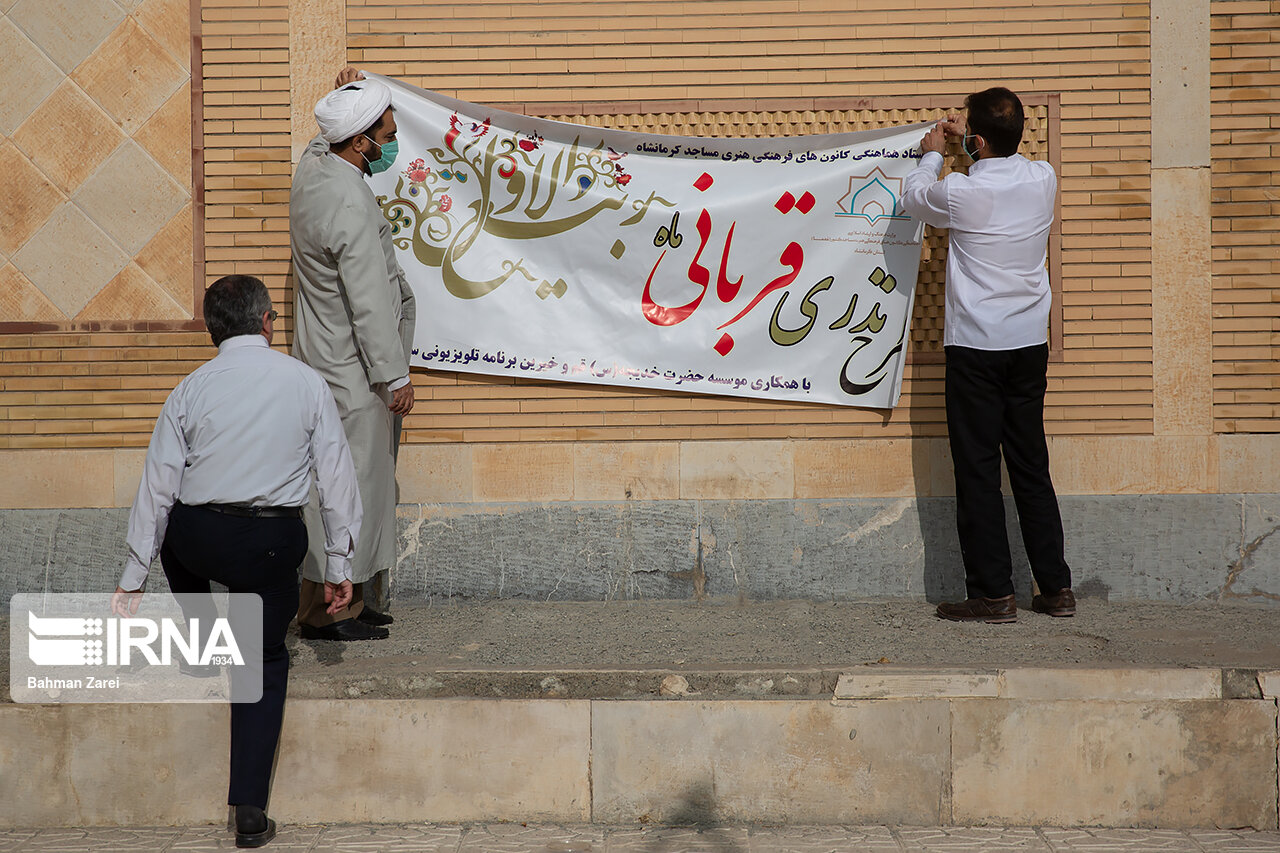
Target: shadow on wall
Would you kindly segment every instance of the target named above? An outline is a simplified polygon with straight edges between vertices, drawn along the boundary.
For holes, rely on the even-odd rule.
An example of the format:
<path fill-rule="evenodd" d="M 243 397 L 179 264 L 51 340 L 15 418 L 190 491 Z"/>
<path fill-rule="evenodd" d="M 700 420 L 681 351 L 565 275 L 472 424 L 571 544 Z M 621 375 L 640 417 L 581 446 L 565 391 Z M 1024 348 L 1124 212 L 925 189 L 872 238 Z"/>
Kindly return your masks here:
<path fill-rule="evenodd" d="M 945 442 L 917 440 L 912 452 L 913 474 L 923 553 L 922 569 L 925 599 L 931 603 L 962 600 L 967 597 L 964 568 L 956 527 L 956 498 L 933 496 L 933 492 L 944 489 L 954 492 L 954 479 L 949 450 Z M 1020 606 L 1029 606 L 1033 591 L 1033 581 L 1021 534 L 1016 511 L 1002 463 L 1002 491 L 1004 495 L 1005 524 L 1013 568 L 1013 580 Z M 936 452 L 930 453 L 930 446 L 936 446 Z"/>
<path fill-rule="evenodd" d="M 708 853 L 746 853 L 722 827 L 723 822 L 717 818 L 714 788 L 711 782 L 702 782 L 694 785 L 683 794 L 678 805 L 669 813 L 663 816 L 663 822 L 669 826 L 697 830 L 697 848 Z M 655 853 L 679 853 L 690 848 L 686 832 L 676 829 L 667 831 L 659 830 L 660 837 L 654 838 L 646 849 Z"/>

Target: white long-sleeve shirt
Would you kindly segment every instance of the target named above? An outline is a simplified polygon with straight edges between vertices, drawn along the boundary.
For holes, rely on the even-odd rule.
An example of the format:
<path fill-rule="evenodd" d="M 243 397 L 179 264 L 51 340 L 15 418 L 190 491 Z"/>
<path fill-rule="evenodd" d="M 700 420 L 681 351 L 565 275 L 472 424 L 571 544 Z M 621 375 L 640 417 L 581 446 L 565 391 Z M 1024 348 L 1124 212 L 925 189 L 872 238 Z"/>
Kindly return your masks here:
<path fill-rule="evenodd" d="M 1048 239 L 1055 211 L 1057 178 L 1050 164 L 1016 155 L 981 159 L 971 164 L 968 175 L 953 172 L 941 181 L 937 180 L 944 160 L 939 153 L 926 152 L 917 168 L 904 178 L 902 204 L 908 213 L 935 227 L 950 228 L 946 274 L 944 344 L 987 350 L 1010 350 L 1047 342 L 1051 295 L 1049 278 L 1045 263 Z"/>
<path fill-rule="evenodd" d="M 176 500 L 191 506 L 218 503 L 279 507 L 306 505 L 314 473 L 325 531 L 326 579 L 335 583 L 351 578 L 350 557 L 360 533 L 362 508 L 350 451 L 331 391 L 317 372 L 298 360 L 271 349 L 262 334 L 231 337 L 220 344 L 218 355 L 183 379 L 165 401 L 150 441 L 139 488 L 129 518 L 127 542 L 129 552 L 119 586 L 127 591 L 141 588 L 163 540 L 171 508 Z"/>

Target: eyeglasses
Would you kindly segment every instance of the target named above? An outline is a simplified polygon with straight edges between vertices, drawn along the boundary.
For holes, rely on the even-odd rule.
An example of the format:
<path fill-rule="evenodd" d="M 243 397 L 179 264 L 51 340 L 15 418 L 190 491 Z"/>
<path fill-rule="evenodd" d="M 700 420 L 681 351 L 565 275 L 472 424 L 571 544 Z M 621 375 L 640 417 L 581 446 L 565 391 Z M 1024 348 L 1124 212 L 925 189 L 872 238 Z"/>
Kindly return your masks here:
<path fill-rule="evenodd" d="M 273 322 L 278 318 L 278 312 L 273 309 L 270 309 L 267 313 L 269 319 Z"/>

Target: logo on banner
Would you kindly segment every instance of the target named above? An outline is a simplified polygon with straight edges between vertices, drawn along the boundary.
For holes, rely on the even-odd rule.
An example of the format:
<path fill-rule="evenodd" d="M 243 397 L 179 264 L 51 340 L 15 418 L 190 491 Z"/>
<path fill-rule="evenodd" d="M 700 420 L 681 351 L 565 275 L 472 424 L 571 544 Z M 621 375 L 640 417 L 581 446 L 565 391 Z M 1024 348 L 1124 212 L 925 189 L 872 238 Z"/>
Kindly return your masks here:
<path fill-rule="evenodd" d="M 912 218 L 901 208 L 901 179 L 887 176 L 877 167 L 868 174 L 849 178 L 849 190 L 838 202 L 837 216 L 861 218 L 873 225 L 882 220 L 908 220 Z"/>

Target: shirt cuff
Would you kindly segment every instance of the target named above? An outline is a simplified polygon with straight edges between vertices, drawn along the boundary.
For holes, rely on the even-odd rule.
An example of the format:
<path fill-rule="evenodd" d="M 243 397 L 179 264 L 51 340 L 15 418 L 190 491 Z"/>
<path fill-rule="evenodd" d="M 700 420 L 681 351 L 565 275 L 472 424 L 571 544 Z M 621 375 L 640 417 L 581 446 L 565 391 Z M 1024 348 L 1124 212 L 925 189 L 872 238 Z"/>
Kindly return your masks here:
<path fill-rule="evenodd" d="M 142 564 L 131 556 L 127 561 L 119 582 L 119 588 L 129 591 L 139 590 L 144 588 L 149 572 L 147 567 L 142 566 Z"/>
<path fill-rule="evenodd" d="M 335 584 L 352 580 L 350 555 L 338 555 L 328 554 L 326 561 L 325 581 Z"/>
<path fill-rule="evenodd" d="M 405 376 L 387 383 L 387 389 L 392 392 L 396 391 L 410 383 L 410 377 L 407 375 Z"/>
<path fill-rule="evenodd" d="M 943 155 L 935 151 L 924 152 L 920 162 L 920 166 L 930 166 L 936 173 L 940 172 L 943 165 Z"/>

